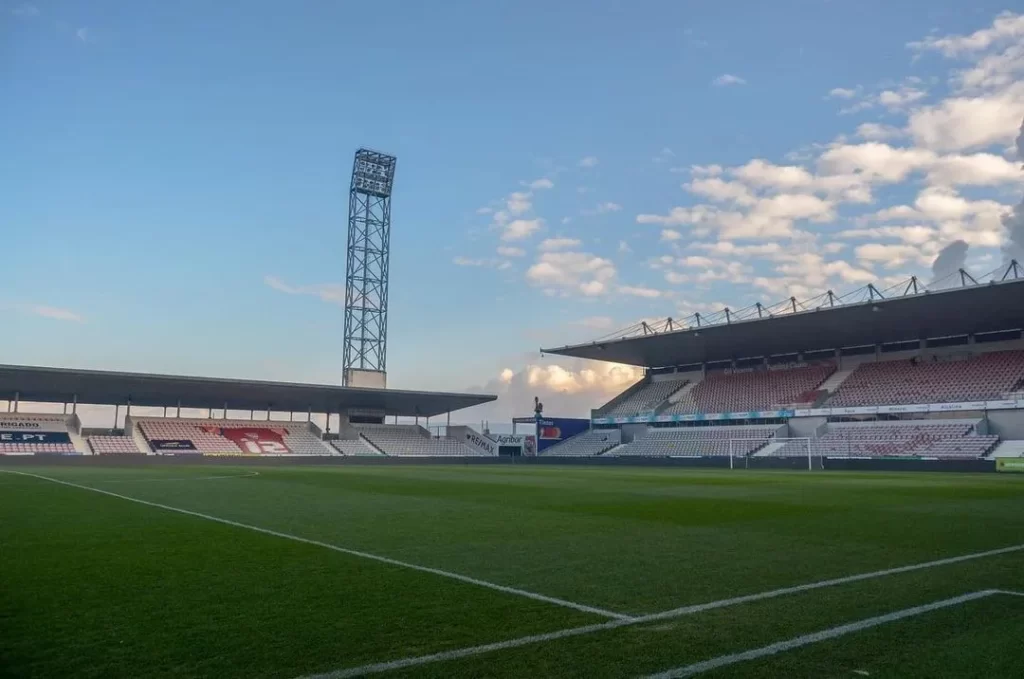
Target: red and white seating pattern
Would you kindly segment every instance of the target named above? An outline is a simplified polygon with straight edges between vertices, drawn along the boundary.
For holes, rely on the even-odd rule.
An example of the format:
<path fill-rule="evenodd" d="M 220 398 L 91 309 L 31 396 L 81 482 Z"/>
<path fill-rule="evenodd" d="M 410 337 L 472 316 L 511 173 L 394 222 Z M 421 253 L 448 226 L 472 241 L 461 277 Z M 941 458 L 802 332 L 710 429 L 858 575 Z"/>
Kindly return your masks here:
<path fill-rule="evenodd" d="M 838 407 L 854 407 L 878 405 L 917 404 L 997 400 L 1018 388 L 1024 378 L 1024 351 L 1004 351 L 983 354 L 969 359 L 948 357 L 935 360 L 926 357 L 916 361 L 909 360 L 863 363 L 843 382 L 837 394 L 826 405 Z"/>
<path fill-rule="evenodd" d="M 782 428 L 778 425 L 766 425 L 764 426 L 728 426 L 669 428 L 651 428 L 644 434 L 614 451 L 615 456 L 624 456 L 630 455 L 656 457 L 745 456 L 754 452 L 766 445 Z"/>
<path fill-rule="evenodd" d="M 987 453 L 998 441 L 997 436 L 979 436 L 971 434 L 974 425 L 967 423 L 946 423 L 939 421 L 908 421 L 864 424 L 859 423 L 845 424 L 837 423 L 828 425 L 828 431 L 821 437 L 809 443 L 812 455 L 830 457 L 922 457 L 977 458 Z M 807 456 L 807 444 L 791 442 L 773 453 L 778 456 Z"/>
<path fill-rule="evenodd" d="M 598 412 L 599 416 L 606 417 L 623 417 L 634 416 L 654 409 L 667 399 L 670 395 L 687 384 L 688 380 L 652 381 L 630 394 L 621 401 Z"/>
<path fill-rule="evenodd" d="M 360 424 L 353 426 L 355 430 L 388 456 L 473 456 L 477 454 L 459 441 L 447 438 L 433 438 L 426 429 L 417 425 L 374 425 Z"/>
<path fill-rule="evenodd" d="M 546 449 L 541 455 L 546 456 L 593 456 L 603 454 L 621 443 L 621 432 L 617 429 L 610 430 L 590 430 L 574 436 Z"/>
<path fill-rule="evenodd" d="M 812 402 L 816 396 L 815 390 L 836 370 L 832 363 L 775 370 L 759 370 L 744 372 L 711 372 L 687 394 L 676 403 L 669 406 L 663 414 L 746 412 L 751 411 L 775 410 L 783 406 Z"/>
<path fill-rule="evenodd" d="M 94 454 L 139 454 L 140 452 L 132 438 L 127 436 L 92 436 L 86 439 L 91 449 Z"/>
<path fill-rule="evenodd" d="M 192 442 L 196 451 L 203 454 L 220 455 L 240 455 L 244 453 L 235 442 L 213 431 L 207 431 L 206 428 L 237 429 L 261 428 L 283 430 L 282 440 L 293 455 L 331 455 L 330 451 L 305 423 L 266 421 L 254 421 L 195 419 L 164 419 L 157 418 L 136 421 L 147 441 L 162 440 L 187 440 Z"/>

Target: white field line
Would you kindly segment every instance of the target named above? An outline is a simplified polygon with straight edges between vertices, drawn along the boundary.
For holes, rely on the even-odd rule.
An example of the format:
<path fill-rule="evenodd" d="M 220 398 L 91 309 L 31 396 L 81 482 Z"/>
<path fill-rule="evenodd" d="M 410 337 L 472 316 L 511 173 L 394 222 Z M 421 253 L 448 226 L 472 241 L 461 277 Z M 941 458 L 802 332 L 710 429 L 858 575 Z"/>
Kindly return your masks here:
<path fill-rule="evenodd" d="M 141 499 L 105 490 L 41 475 L 11 470 L 0 470 L 0 472 L 34 478 L 70 487 L 93 492 L 143 505 L 178 513 L 301 543 L 317 546 L 337 552 L 390 565 L 427 573 L 521 597 L 556 605 L 620 621 L 633 620 L 631 616 L 610 611 L 529 591 L 490 582 L 457 573 L 415 564 L 370 553 L 347 548 L 316 540 L 243 523 L 207 514 Z"/>
<path fill-rule="evenodd" d="M 758 648 L 714 658 L 708 660 L 650 675 L 645 679 L 680 679 L 738 663 L 761 658 L 792 650 L 823 641 L 833 639 L 888 623 L 963 604 L 975 600 L 1006 593 L 999 590 L 989 589 L 951 598 L 916 607 L 905 609 L 804 635 Z"/>
<path fill-rule="evenodd" d="M 309 676 L 304 679 L 345 679 L 443 661 L 447 661 L 572 637 L 692 615 L 706 611 L 754 602 L 807 591 L 914 571 L 927 569 L 1016 552 L 1024 551 L 1024 544 L 889 569 L 859 574 L 749 595 L 683 607 L 624 620 L 617 620 L 551 632 L 420 656 L 416 656 L 385 662 L 337 670 Z"/>
<path fill-rule="evenodd" d="M 182 477 L 154 478 L 134 478 L 113 479 L 91 480 L 96 483 L 134 483 L 157 482 L 190 481 L 198 481 L 223 479 L 246 478 L 259 476 L 259 472 L 254 471 L 249 473 L 232 475 L 221 475 Z"/>

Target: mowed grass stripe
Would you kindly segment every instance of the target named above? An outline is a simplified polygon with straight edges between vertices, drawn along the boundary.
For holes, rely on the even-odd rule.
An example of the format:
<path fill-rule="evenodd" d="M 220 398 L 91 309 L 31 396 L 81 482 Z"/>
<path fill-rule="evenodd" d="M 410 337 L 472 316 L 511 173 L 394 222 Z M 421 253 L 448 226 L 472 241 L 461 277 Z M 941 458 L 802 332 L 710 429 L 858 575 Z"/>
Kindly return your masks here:
<path fill-rule="evenodd" d="M 980 588 L 991 588 L 993 583 L 1024 585 L 1024 551 L 980 561 L 967 561 L 930 570 L 913 571 L 879 579 L 853 582 L 846 585 L 754 602 L 740 606 L 712 609 L 686 616 L 627 624 L 611 621 L 580 635 L 564 635 L 526 646 L 497 649 L 481 655 L 459 657 L 440 662 L 383 670 L 390 678 L 453 677 L 500 677 L 545 676 L 600 678 L 635 677 L 767 645 L 847 623 L 956 596 Z M 981 626 L 973 612 L 980 605 L 999 614 L 983 617 L 984 634 L 997 637 L 1006 650 L 1024 664 L 1024 648 L 1014 627 L 1024 627 L 1024 618 L 1020 617 L 1024 603 L 1015 597 L 994 597 L 971 604 L 972 625 Z M 846 677 L 849 667 L 829 665 L 827 657 L 804 673 L 751 671 L 749 677 Z M 932 614 L 921 618 L 920 626 L 937 634 L 948 632 L 949 621 Z M 929 679 L 941 675 L 911 672 L 884 676 Z M 713 676 L 732 677 L 739 665 L 720 670 Z M 330 678 L 344 676 L 340 672 L 321 675 Z M 353 668 L 347 676 L 364 676 Z M 864 653 L 865 659 L 875 657 L 871 650 Z M 952 609 L 952 614 L 959 616 L 961 609 Z M 991 674 L 986 679 L 1009 675 Z M 899 638 L 891 646 L 899 648 Z"/>
<path fill-rule="evenodd" d="M 1024 480 L 996 476 L 914 475 L 845 478 L 844 473 L 759 474 L 661 470 L 664 480 L 613 470 L 566 470 L 565 488 L 559 488 L 551 471 L 517 467 L 514 473 L 502 474 L 475 468 L 364 468 L 298 469 L 262 469 L 259 478 L 203 484 L 138 484 L 128 495 L 458 573 L 608 610 L 636 615 L 861 572 L 1005 546 L 1013 533 L 1024 535 Z M 56 476 L 99 487 L 82 475 L 62 472 Z"/>
<path fill-rule="evenodd" d="M 966 594 L 849 623 L 763 646 L 759 648 L 722 656 L 649 675 L 645 679 L 682 679 L 742 662 L 746 662 L 790 651 L 813 644 L 841 637 L 882 625 L 944 609 L 1000 594 L 1000 590 L 990 589 Z"/>
<path fill-rule="evenodd" d="M 356 557 L 434 575 L 501 592 L 612 619 L 629 620 L 632 616 L 618 613 L 517 588 L 486 581 L 458 573 L 416 564 L 320 541 L 182 508 L 167 505 L 34 473 L 7 470 L 6 473 L 29 477 L 82 490 L 88 491 L 131 502 L 255 532 L 262 534 L 315 546 Z"/>
<path fill-rule="evenodd" d="M 628 619 L 567 629 L 488 644 L 436 653 L 424 656 L 404 658 L 365 666 L 342 669 L 318 675 L 306 679 L 345 679 L 440 662 L 462 659 L 493 652 L 520 648 L 531 645 L 615 630 L 620 628 L 662 622 L 725 608 L 760 602 L 785 596 L 897 575 L 947 566 L 993 557 L 1024 552 L 1024 544 L 979 553 L 960 555 L 939 560 L 811 583 L 674 609 Z M 993 588 L 974 598 L 1003 593 Z"/>
<path fill-rule="evenodd" d="M 228 677 L 288 676 L 391 657 L 401 648 L 407 653 L 430 652 L 503 637 L 514 629 L 526 634 L 581 624 L 594 616 L 389 565 L 135 504 L 99 494 L 80 492 L 21 476 L 21 485 L 7 485 L 0 501 L 0 673 L 16 676 L 149 677 L 209 676 Z"/>

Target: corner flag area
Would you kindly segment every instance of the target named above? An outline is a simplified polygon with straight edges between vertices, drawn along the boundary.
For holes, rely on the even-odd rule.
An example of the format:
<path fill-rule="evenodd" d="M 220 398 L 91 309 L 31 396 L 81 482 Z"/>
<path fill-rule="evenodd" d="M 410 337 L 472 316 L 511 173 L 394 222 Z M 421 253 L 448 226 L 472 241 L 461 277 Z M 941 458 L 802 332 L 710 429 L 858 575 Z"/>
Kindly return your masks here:
<path fill-rule="evenodd" d="M 18 466 L 0 470 L 0 664 L 8 676 L 432 677 L 764 677 L 1018 677 L 1024 653 L 1024 478 L 1017 474 L 872 473 L 514 466 L 422 466 L 244 467 L 175 465 L 128 467 Z"/>

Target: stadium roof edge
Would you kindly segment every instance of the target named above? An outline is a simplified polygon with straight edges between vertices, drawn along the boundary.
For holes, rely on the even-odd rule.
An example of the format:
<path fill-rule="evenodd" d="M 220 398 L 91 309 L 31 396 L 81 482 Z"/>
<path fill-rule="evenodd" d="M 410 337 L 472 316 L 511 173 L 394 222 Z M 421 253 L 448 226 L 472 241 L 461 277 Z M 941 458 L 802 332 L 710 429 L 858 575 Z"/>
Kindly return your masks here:
<path fill-rule="evenodd" d="M 50 367 L 0 365 L 0 400 L 54 403 L 71 403 L 102 405 L 131 405 L 151 407 L 224 408 L 243 410 L 305 411 L 338 413 L 351 408 L 383 410 L 386 415 L 430 417 L 497 400 L 495 395 L 397 390 L 238 379 L 71 369 Z"/>
<path fill-rule="evenodd" d="M 897 297 L 873 297 L 862 302 L 791 311 L 785 314 L 762 317 L 732 319 L 720 324 L 656 331 L 645 325 L 648 334 L 545 349 L 541 353 L 621 363 L 651 368 L 696 364 L 933 338 L 978 334 L 1024 328 L 1024 278 L 1006 280 L 933 291 L 926 290 Z"/>

